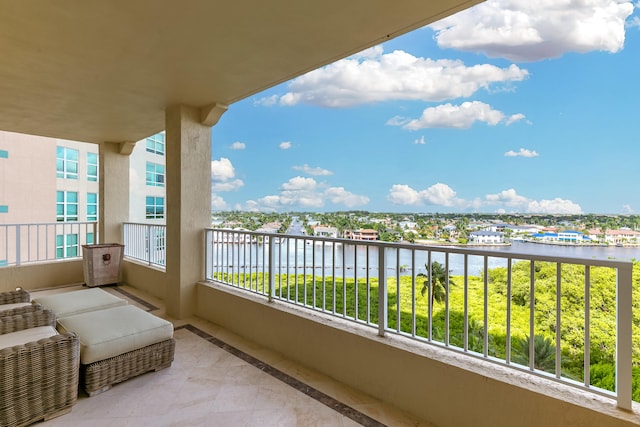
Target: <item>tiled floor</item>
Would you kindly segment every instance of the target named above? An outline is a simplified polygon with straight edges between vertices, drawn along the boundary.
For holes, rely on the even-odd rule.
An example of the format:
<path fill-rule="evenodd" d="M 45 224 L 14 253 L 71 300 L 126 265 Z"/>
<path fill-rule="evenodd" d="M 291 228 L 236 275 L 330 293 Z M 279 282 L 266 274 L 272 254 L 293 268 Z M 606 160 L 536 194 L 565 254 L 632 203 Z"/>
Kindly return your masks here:
<path fill-rule="evenodd" d="M 77 403 L 70 413 L 40 424 L 48 426 L 247 426 L 404 426 L 425 427 L 429 425 L 375 399 L 289 361 L 284 357 L 248 342 L 210 323 L 193 318 L 178 322 L 174 321 L 176 346 L 175 359 L 171 367 L 158 372 L 149 373 L 117 385 L 105 392 L 90 398 L 81 392 Z M 161 302 L 128 287 L 104 287 L 109 292 L 128 299 L 130 303 L 165 318 Z M 82 289 L 76 285 L 60 289 L 32 292 L 32 296 Z"/>

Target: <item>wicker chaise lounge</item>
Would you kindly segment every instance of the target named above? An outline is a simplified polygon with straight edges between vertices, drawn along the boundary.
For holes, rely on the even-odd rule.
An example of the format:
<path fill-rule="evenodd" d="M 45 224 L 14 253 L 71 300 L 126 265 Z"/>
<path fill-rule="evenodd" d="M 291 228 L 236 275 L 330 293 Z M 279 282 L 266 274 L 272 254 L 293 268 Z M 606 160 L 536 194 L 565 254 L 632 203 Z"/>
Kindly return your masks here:
<path fill-rule="evenodd" d="M 57 333 L 54 328 L 52 332 L 39 332 L 55 326 L 56 319 L 54 312 L 37 308 L 27 313 L 0 317 L 0 338 L 5 342 L 27 342 L 8 346 L 0 349 L 0 425 L 4 427 L 25 426 L 41 420 L 46 420 L 69 412 L 77 400 L 79 372 L 79 339 L 75 333 Z M 31 341 L 29 337 L 50 336 Z"/>

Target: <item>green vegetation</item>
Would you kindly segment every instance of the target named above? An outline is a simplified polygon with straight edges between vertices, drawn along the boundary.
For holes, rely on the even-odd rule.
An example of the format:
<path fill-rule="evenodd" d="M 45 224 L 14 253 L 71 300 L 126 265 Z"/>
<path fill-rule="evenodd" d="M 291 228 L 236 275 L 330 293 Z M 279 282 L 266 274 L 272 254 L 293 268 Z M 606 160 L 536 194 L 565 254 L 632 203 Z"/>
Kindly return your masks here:
<path fill-rule="evenodd" d="M 392 277 L 387 279 L 389 329 L 426 338 L 464 348 L 465 330 L 464 318 L 465 306 L 468 313 L 467 349 L 480 353 L 486 351 L 489 356 L 506 359 L 507 339 L 510 339 L 511 362 L 529 366 L 529 344 L 533 335 L 534 368 L 556 374 L 555 343 L 559 339 L 561 353 L 560 364 L 562 376 L 582 382 L 584 374 L 585 318 L 585 267 L 563 264 L 559 273 L 555 262 L 519 262 L 513 265 L 511 275 L 511 289 L 507 288 L 507 268 L 496 268 L 488 271 L 486 287 L 482 276 L 469 276 L 466 284 L 462 276 L 450 278 L 447 285 L 443 268 L 434 262 L 432 266 L 432 288 L 441 287 L 443 292 L 433 292 L 431 326 L 428 318 L 430 286 L 425 275 Z M 378 282 L 376 278 L 354 280 L 307 274 L 277 275 L 275 295 L 306 305 L 374 325 L 378 324 Z M 615 385 L 616 273 L 613 268 L 591 267 L 590 272 L 590 337 L 590 384 L 608 390 L 613 390 Z M 633 326 L 633 399 L 640 402 L 640 280 L 639 265 L 634 265 L 633 286 L 634 315 Z M 255 274 L 219 274 L 216 278 L 259 293 L 266 293 L 267 276 Z M 560 302 L 556 298 L 556 283 L 560 275 Z M 510 337 L 507 337 L 507 315 L 510 311 Z M 445 328 L 448 305 L 449 337 Z M 557 324 L 557 308 L 561 311 L 561 324 Z M 534 321 L 533 332 L 528 322 L 531 316 Z M 485 315 L 487 319 L 488 330 L 484 331 Z M 415 317 L 411 312 L 415 303 Z"/>

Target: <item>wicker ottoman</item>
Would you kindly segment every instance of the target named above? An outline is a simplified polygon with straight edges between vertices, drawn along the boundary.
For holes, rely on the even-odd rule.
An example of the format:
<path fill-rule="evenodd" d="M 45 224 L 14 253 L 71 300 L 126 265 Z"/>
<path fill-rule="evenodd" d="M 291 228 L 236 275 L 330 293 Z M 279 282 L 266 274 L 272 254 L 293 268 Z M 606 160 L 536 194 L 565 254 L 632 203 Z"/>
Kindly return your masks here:
<path fill-rule="evenodd" d="M 173 337 L 173 325 L 169 322 L 131 305 L 126 305 L 83 313 L 58 319 L 58 328 L 60 332 L 75 332 L 80 338 L 80 384 L 88 395 L 92 396 L 107 390 L 113 385 L 149 371 L 156 371 L 170 366 L 174 358 L 175 344 Z"/>
<path fill-rule="evenodd" d="M 53 311 L 58 319 L 91 311 L 99 310 L 128 304 L 126 300 L 115 296 L 99 288 L 94 288 L 37 297 L 33 298 L 32 303 L 41 305 Z"/>

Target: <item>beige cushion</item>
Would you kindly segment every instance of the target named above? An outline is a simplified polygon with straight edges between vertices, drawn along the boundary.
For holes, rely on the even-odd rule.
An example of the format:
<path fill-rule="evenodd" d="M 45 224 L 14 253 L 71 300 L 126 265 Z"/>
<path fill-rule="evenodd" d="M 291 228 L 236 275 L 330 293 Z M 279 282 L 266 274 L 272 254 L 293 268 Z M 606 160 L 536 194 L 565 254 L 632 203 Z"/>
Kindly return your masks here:
<path fill-rule="evenodd" d="M 0 335 L 0 348 L 7 348 L 28 343 L 37 341 L 44 338 L 48 338 L 57 334 L 56 329 L 51 326 L 40 326 Z"/>
<path fill-rule="evenodd" d="M 17 303 L 5 304 L 0 305 L 0 311 L 4 311 L 8 310 L 22 307 L 31 305 L 31 303 L 29 302 L 21 302 Z"/>
<path fill-rule="evenodd" d="M 109 358 L 172 338 L 173 334 L 173 324 L 134 306 L 126 305 L 102 310 L 94 311 L 66 317 L 58 320 L 58 328 L 61 333 L 71 331 L 78 334 L 80 341 L 80 356 L 82 364 L 87 364 Z"/>
<path fill-rule="evenodd" d="M 86 312 L 114 307 L 128 304 L 126 300 L 115 296 L 99 288 L 80 290 L 33 298 L 31 302 L 41 304 L 46 308 L 51 309 L 56 315 L 57 319 Z"/>

